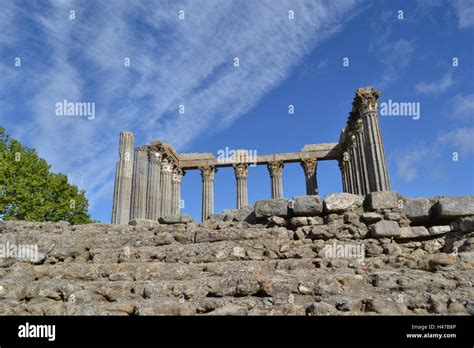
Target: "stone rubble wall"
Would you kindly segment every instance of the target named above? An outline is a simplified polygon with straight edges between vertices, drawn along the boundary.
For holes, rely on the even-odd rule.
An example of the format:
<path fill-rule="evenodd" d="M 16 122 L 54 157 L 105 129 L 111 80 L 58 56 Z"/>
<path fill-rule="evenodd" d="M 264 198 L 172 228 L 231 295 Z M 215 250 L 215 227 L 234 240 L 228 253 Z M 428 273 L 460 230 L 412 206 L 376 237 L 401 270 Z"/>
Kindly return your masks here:
<path fill-rule="evenodd" d="M 373 192 L 365 197 L 346 193 L 330 194 L 323 201 L 317 196 L 299 196 L 289 201 L 285 199 L 264 200 L 238 210 L 227 210 L 199 224 L 186 215 L 162 217 L 160 223 L 149 220 L 131 220 L 129 225 L 93 224 L 72 226 L 64 222 L 57 223 L 13 221 L 0 222 L 0 245 L 39 245 L 36 260 L 0 257 L 0 314 L 21 315 L 291 315 L 453 314 L 474 315 L 474 196 L 407 199 L 394 192 Z"/>

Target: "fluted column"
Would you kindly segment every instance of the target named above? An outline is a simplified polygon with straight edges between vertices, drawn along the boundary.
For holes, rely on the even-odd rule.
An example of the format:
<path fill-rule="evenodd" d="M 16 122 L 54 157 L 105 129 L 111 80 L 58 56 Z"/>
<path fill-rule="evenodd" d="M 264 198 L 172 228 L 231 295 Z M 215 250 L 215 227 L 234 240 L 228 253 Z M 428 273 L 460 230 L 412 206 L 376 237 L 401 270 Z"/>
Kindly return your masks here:
<path fill-rule="evenodd" d="M 304 171 L 306 184 L 306 194 L 309 195 L 317 195 L 318 193 L 317 180 L 317 160 L 315 159 L 302 159 L 301 161 L 301 165 Z"/>
<path fill-rule="evenodd" d="M 343 155 L 343 160 L 344 160 L 346 164 L 345 169 L 346 167 L 347 185 L 348 193 L 354 193 L 354 178 L 352 166 L 351 156 L 349 152 L 345 151 Z"/>
<path fill-rule="evenodd" d="M 214 166 L 200 167 L 200 169 L 202 180 L 202 221 L 206 220 L 208 217 L 214 213 L 214 178 L 216 170 Z"/>
<path fill-rule="evenodd" d="M 340 170 L 342 183 L 342 188 L 343 192 L 347 192 L 347 188 L 345 170 L 345 165 L 343 160 L 341 159 L 339 159 L 338 162 L 338 166 Z"/>
<path fill-rule="evenodd" d="M 161 201 L 161 217 L 171 215 L 172 187 L 172 177 L 173 165 L 167 158 L 163 158 L 161 162 L 161 177 L 160 181 Z"/>
<path fill-rule="evenodd" d="M 234 168 L 237 185 L 237 209 L 241 208 L 248 205 L 248 196 L 247 185 L 248 167 L 248 163 L 240 163 L 234 165 Z"/>
<path fill-rule="evenodd" d="M 364 134 L 364 146 L 367 163 L 368 173 L 370 185 L 370 191 L 381 191 L 390 190 L 390 186 L 386 164 L 383 142 L 378 121 L 378 105 L 377 100 L 380 93 L 372 88 L 362 88 L 357 90 L 356 95 L 356 104 L 363 122 Z"/>
<path fill-rule="evenodd" d="M 357 154 L 356 142 L 356 138 L 353 134 L 350 139 L 349 150 L 351 164 L 352 172 L 353 170 L 354 190 L 353 194 L 362 194 L 362 186 L 360 174 L 359 161 Z"/>
<path fill-rule="evenodd" d="M 283 198 L 282 174 L 284 166 L 284 162 L 282 161 L 272 161 L 274 162 L 269 162 L 267 165 L 269 172 L 271 180 L 271 188 L 272 198 L 274 199 L 279 198 Z"/>
<path fill-rule="evenodd" d="M 184 174 L 184 173 L 180 168 L 176 168 L 173 170 L 172 177 L 172 212 L 171 210 L 172 215 L 179 215 L 180 211 L 181 186 L 182 178 Z"/>
<path fill-rule="evenodd" d="M 119 161 L 117 162 L 116 169 L 114 187 L 114 194 L 112 214 L 112 223 L 117 224 L 128 224 L 130 219 L 131 201 L 132 176 L 133 174 L 133 156 L 134 136 L 134 132 L 120 132 L 119 151 Z"/>
<path fill-rule="evenodd" d="M 146 210 L 147 188 L 147 173 L 148 151 L 147 147 L 139 147 L 135 149 L 133 171 L 132 190 L 131 219 L 146 219 Z"/>
<path fill-rule="evenodd" d="M 148 154 L 148 160 L 149 166 L 148 170 L 147 193 L 147 201 L 146 218 L 148 219 L 157 221 L 161 215 L 161 160 L 162 154 L 154 150 L 150 150 Z"/>
<path fill-rule="evenodd" d="M 357 157 L 359 161 L 360 178 L 361 184 L 362 195 L 367 195 L 370 191 L 370 186 L 369 177 L 367 171 L 367 166 L 366 157 L 364 149 L 364 144 L 363 121 L 360 119 L 358 119 L 356 129 L 355 135 L 356 141 Z"/>

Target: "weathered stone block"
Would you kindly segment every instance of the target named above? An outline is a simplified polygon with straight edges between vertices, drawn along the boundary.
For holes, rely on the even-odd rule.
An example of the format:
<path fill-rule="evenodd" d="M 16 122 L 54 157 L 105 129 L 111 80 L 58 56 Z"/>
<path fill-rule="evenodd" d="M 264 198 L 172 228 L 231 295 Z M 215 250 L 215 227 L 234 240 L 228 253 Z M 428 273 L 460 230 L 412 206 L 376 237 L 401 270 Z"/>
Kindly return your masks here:
<path fill-rule="evenodd" d="M 230 210 L 223 210 L 224 220 L 233 221 L 245 221 L 252 215 L 254 211 L 254 207 L 250 205 L 249 206 L 245 206 L 240 209 Z"/>
<path fill-rule="evenodd" d="M 323 210 L 323 205 L 321 201 L 319 196 L 315 195 L 307 195 L 303 196 L 297 196 L 293 198 L 291 206 L 292 207 L 292 211 L 295 216 L 316 216 L 321 214 Z"/>
<path fill-rule="evenodd" d="M 397 237 L 401 235 L 401 230 L 397 222 L 383 220 L 378 222 L 372 227 L 371 232 L 372 237 L 377 238 L 393 237 Z"/>
<path fill-rule="evenodd" d="M 374 223 L 381 220 L 382 219 L 382 215 L 379 214 L 374 212 L 365 212 L 364 214 L 363 212 L 362 219 L 363 221 L 369 224 Z"/>
<path fill-rule="evenodd" d="M 412 227 L 404 227 L 400 228 L 400 234 L 397 238 L 404 239 L 414 238 L 421 237 L 426 237 L 430 235 L 429 231 L 423 226 L 416 226 Z"/>
<path fill-rule="evenodd" d="M 451 231 L 451 226 L 447 225 L 442 225 L 444 226 L 433 226 L 428 229 L 430 235 L 434 235 L 443 234 Z"/>
<path fill-rule="evenodd" d="M 311 225 L 320 225 L 324 224 L 324 219 L 321 217 L 308 217 L 308 224 Z"/>
<path fill-rule="evenodd" d="M 271 226 L 286 226 L 286 221 L 284 218 L 276 216 L 273 216 L 267 219 L 267 223 Z"/>
<path fill-rule="evenodd" d="M 400 214 L 392 212 L 387 212 L 385 213 L 384 214 L 384 218 L 387 220 L 393 221 L 397 221 L 397 222 L 401 220 L 402 218 Z"/>
<path fill-rule="evenodd" d="M 336 193 L 325 196 L 324 201 L 324 208 L 327 213 L 332 213 L 343 212 L 350 209 L 358 208 L 363 204 L 364 198 L 363 196 L 347 193 Z"/>
<path fill-rule="evenodd" d="M 368 210 L 375 210 L 390 209 L 397 208 L 399 204 L 399 199 L 400 197 L 398 193 L 390 191 L 378 191 L 376 192 L 372 192 L 368 194 L 365 198 L 364 203 L 364 207 Z"/>
<path fill-rule="evenodd" d="M 430 218 L 430 212 L 432 207 L 437 201 L 436 199 L 424 198 L 404 198 L 403 200 L 402 209 L 405 214 L 409 220 L 415 223 L 422 223 L 428 221 Z"/>
<path fill-rule="evenodd" d="M 171 215 L 165 216 L 160 218 L 160 223 L 166 224 L 170 224 L 187 223 L 192 222 L 193 220 L 191 216 L 187 214 L 182 214 L 178 215 Z"/>
<path fill-rule="evenodd" d="M 474 215 L 474 196 L 463 196 L 451 197 L 440 199 L 438 203 L 433 206 L 433 212 L 436 217 L 442 219 L 453 219 L 459 217 Z"/>
<path fill-rule="evenodd" d="M 307 237 L 313 240 L 321 239 L 325 240 L 330 239 L 335 237 L 336 232 L 336 228 L 325 225 L 315 225 L 310 232 Z"/>
<path fill-rule="evenodd" d="M 260 200 L 255 203 L 255 207 L 254 211 L 257 218 L 263 218 L 267 217 L 276 216 L 285 217 L 289 215 L 288 200 L 284 199 L 273 199 L 271 200 Z"/>
<path fill-rule="evenodd" d="M 290 219 L 290 226 L 294 227 L 294 228 L 303 226 L 308 225 L 308 221 L 307 217 L 301 216 L 297 217 L 294 217 Z"/>
<path fill-rule="evenodd" d="M 440 267 L 445 267 L 454 265 L 457 261 L 457 257 L 456 256 L 452 254 L 438 253 L 439 254 L 432 255 L 428 260 L 430 268 L 433 270 L 437 270 Z"/>
<path fill-rule="evenodd" d="M 145 219 L 132 219 L 134 220 L 130 220 L 128 224 L 132 226 L 146 227 L 150 228 L 159 226 L 161 224 L 157 221 Z"/>

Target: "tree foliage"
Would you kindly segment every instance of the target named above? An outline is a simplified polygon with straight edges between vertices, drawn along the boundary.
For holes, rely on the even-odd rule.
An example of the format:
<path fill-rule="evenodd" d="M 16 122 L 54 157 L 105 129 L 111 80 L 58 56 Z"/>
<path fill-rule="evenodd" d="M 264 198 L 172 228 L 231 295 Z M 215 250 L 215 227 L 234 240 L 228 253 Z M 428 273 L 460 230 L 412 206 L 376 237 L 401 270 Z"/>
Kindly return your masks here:
<path fill-rule="evenodd" d="M 6 133 L 4 128 L 0 127 L 0 218 L 4 220 L 53 221 L 68 221 L 74 224 L 78 224 L 91 222 L 88 212 L 88 204 L 84 190 L 79 190 L 77 186 L 67 183 L 67 175 L 50 172 L 50 166 L 45 160 L 38 157 L 35 150 L 24 146 L 18 141 L 13 139 Z"/>

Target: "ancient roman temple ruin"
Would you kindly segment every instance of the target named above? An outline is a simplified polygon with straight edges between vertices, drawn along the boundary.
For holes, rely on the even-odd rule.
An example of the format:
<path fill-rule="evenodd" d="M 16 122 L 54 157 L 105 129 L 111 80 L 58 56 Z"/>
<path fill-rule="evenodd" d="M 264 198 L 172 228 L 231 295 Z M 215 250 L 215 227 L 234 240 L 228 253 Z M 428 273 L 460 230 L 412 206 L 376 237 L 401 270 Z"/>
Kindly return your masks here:
<path fill-rule="evenodd" d="M 317 161 L 338 160 L 344 192 L 363 195 L 375 191 L 390 191 L 390 186 L 380 128 L 378 121 L 377 101 L 380 93 L 369 86 L 357 90 L 345 128 L 341 132 L 338 143 L 306 144 L 299 152 L 252 156 L 248 150 L 237 150 L 232 156 L 225 158 L 217 158 L 211 153 L 177 153 L 170 144 L 159 141 L 153 141 L 148 145 L 134 148 L 134 133 L 126 131 L 120 133 L 119 158 L 116 168 L 112 217 L 112 223 L 126 224 L 132 219 L 144 219 L 157 220 L 161 217 L 180 214 L 181 183 L 186 170 L 199 170 L 202 177 L 202 219 L 204 220 L 214 213 L 214 177 L 218 167 L 233 167 L 235 174 L 237 190 L 236 205 L 238 209 L 248 205 L 247 179 L 251 165 L 267 165 L 269 172 L 272 198 L 283 198 L 282 174 L 285 163 L 299 162 L 303 170 L 307 196 L 318 194 L 317 175 Z"/>

